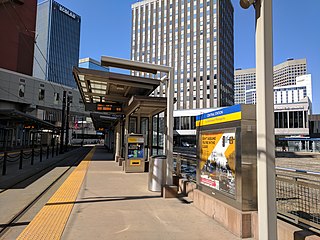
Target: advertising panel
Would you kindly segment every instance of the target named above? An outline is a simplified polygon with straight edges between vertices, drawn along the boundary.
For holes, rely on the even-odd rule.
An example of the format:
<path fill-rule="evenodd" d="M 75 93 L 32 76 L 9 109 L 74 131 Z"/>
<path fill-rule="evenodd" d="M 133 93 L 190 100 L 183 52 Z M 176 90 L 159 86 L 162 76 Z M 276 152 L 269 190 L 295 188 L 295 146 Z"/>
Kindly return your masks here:
<path fill-rule="evenodd" d="M 235 195 L 235 174 L 236 160 L 235 129 L 229 129 L 223 132 L 202 132 L 199 137 L 200 145 L 200 169 L 200 184 L 201 184 L 228 194 Z"/>
<path fill-rule="evenodd" d="M 128 143 L 128 159 L 135 158 L 144 158 L 144 147 L 143 143 Z"/>

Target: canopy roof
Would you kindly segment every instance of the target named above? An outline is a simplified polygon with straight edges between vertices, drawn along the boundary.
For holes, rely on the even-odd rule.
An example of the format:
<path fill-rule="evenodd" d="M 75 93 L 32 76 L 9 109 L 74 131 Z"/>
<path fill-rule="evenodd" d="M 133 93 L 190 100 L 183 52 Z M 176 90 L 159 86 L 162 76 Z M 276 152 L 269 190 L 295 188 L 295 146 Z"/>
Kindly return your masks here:
<path fill-rule="evenodd" d="M 88 111 L 92 111 L 91 115 L 96 129 L 105 126 L 113 125 L 117 120 L 125 115 L 130 114 L 130 115 L 140 113 L 140 115 L 147 116 L 153 115 L 163 111 L 166 109 L 166 98 L 160 98 L 148 97 L 161 83 L 161 79 L 149 78 L 138 76 L 124 74 L 90 69 L 84 68 L 74 67 L 73 74 L 79 89 L 81 96 Z M 128 70 L 154 74 L 161 73 L 167 74 L 171 69 L 170 67 L 122 59 L 102 56 L 101 59 L 101 66 L 121 68 Z M 111 112 L 97 112 L 98 108 L 95 106 L 102 103 L 110 104 L 110 108 L 106 107 Z M 112 111 L 116 108 L 121 110 L 114 112 Z M 118 108 L 116 107 L 120 105 L 123 107 Z"/>
<path fill-rule="evenodd" d="M 151 94 L 160 84 L 160 80 L 158 79 L 147 78 L 134 76 L 117 73 L 107 72 L 96 70 L 75 67 L 73 71 L 74 77 L 76 81 L 83 100 L 86 103 L 111 102 L 116 102 L 125 103 L 134 95 L 138 95 L 147 96 Z"/>
<path fill-rule="evenodd" d="M 0 112 L 0 122 L 3 120 L 7 121 L 11 121 L 14 120 L 14 122 L 19 123 L 23 123 L 29 127 L 29 128 L 40 129 L 49 129 L 51 130 L 59 128 L 50 123 L 37 118 L 31 115 L 12 109 L 1 109 Z"/>

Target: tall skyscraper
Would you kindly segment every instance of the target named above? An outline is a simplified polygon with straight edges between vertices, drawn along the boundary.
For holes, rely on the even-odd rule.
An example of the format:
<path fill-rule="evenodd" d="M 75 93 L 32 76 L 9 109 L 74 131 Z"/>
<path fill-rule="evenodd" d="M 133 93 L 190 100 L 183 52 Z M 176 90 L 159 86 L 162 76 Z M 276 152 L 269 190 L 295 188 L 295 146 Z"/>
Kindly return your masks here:
<path fill-rule="evenodd" d="M 211 108 L 223 106 L 233 105 L 234 101 L 234 74 L 233 13 L 234 9 L 230 0 L 143 0 L 132 5 L 132 44 L 131 59 L 144 62 L 170 66 L 174 67 L 174 95 L 177 100 L 174 109 L 182 109 Z M 154 96 L 161 96 L 165 94 L 165 87 L 161 84 L 159 88 L 154 92 Z M 146 77 L 153 77 L 146 73 Z"/>
<path fill-rule="evenodd" d="M 24 1 L 22 0 L 1 0 L 0 5 L 0 68 L 2 68 L 32 76 L 34 50 L 35 30 L 36 23 L 37 1 L 33 0 Z"/>
<path fill-rule="evenodd" d="M 78 66 L 79 57 L 80 35 L 80 29 L 81 17 L 72 11 L 61 5 L 57 2 L 53 0 L 47 0 L 38 4 L 36 31 L 36 46 L 34 55 L 35 59 L 33 71 L 33 76 L 57 83 L 72 87 L 76 87 L 76 84 L 72 74 L 72 70 L 73 66 Z"/>
<path fill-rule="evenodd" d="M 288 60 L 275 66 L 274 67 L 274 72 L 273 76 L 274 80 L 274 86 L 276 87 L 287 86 L 296 84 L 296 77 L 307 74 L 307 66 L 306 59 L 298 59 L 296 60 L 292 59 L 288 59 Z M 245 98 L 245 94 L 246 90 L 252 89 L 256 89 L 256 73 L 254 68 L 249 69 L 236 69 L 234 74 L 235 78 L 234 84 L 235 104 L 245 103 L 246 102 Z"/>

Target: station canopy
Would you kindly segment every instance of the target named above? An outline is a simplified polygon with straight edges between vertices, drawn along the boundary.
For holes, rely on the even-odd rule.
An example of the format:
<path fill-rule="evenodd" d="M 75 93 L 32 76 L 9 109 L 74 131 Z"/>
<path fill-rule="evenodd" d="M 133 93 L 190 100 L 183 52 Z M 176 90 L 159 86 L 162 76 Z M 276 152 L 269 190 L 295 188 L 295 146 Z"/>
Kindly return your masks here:
<path fill-rule="evenodd" d="M 0 124 L 3 125 L 2 123 L 9 122 L 22 123 L 24 124 L 24 128 L 28 129 L 41 130 L 41 129 L 52 130 L 59 129 L 56 126 L 46 121 L 41 120 L 38 118 L 28 114 L 12 109 L 1 109 L 0 112 Z"/>
<path fill-rule="evenodd" d="M 127 114 L 153 115 L 165 110 L 166 108 L 166 98 L 157 98 L 148 96 L 160 85 L 161 80 L 159 79 L 136 76 L 119 73 L 96 70 L 84 68 L 74 67 L 73 74 L 78 86 L 86 110 L 91 112 L 91 116 L 96 129 L 112 125 Z M 135 62 L 129 60 L 125 60 L 109 57 L 101 57 L 101 65 L 108 67 L 113 67 L 136 71 L 140 71 L 153 74 L 155 74 L 160 70 L 147 66 L 145 68 L 142 62 L 140 66 L 131 66 L 135 64 Z"/>

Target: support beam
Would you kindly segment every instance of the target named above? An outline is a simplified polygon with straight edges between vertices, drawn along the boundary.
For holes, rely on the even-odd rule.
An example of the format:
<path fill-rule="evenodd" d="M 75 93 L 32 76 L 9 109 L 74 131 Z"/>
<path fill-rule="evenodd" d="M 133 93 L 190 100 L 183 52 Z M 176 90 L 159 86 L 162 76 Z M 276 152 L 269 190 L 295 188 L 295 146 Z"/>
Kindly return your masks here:
<path fill-rule="evenodd" d="M 172 173 L 173 171 L 173 124 L 174 120 L 173 116 L 174 94 L 173 76 L 174 76 L 172 67 L 171 69 L 168 73 L 166 85 L 167 101 L 166 123 L 166 129 L 165 150 L 167 158 L 166 169 L 166 185 L 172 185 L 173 183 Z"/>
<path fill-rule="evenodd" d="M 120 158 L 121 154 L 121 131 L 120 120 L 115 128 L 116 140 L 115 144 L 116 142 L 116 148 L 115 153 L 116 159 L 118 155 Z"/>

